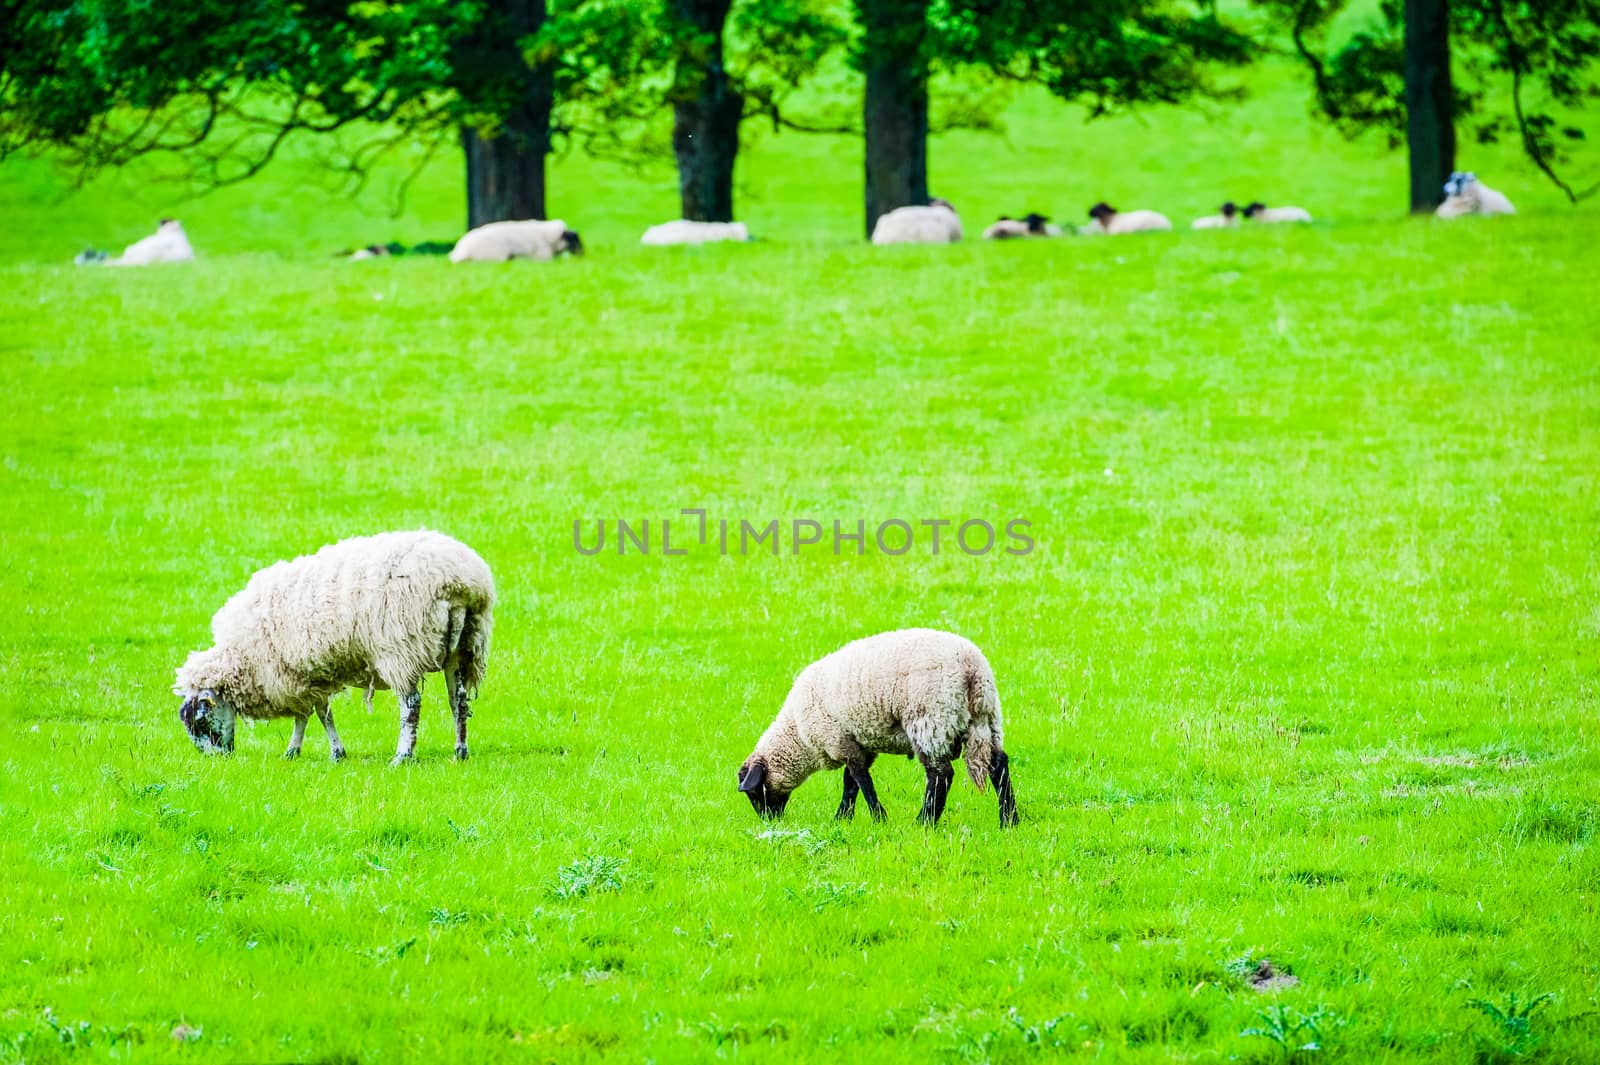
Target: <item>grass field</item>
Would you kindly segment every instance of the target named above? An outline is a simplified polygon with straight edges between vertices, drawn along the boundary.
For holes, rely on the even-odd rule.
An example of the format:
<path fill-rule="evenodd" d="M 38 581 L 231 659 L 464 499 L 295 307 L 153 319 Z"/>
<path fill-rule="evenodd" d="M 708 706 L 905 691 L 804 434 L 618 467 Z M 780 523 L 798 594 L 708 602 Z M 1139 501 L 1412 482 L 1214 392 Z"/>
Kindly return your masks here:
<path fill-rule="evenodd" d="M 1150 115 L 1092 127 L 1030 98 L 1016 104 L 1011 145 L 964 135 L 936 147 L 937 186 L 976 218 L 1038 206 L 1069 217 L 1103 196 L 1189 218 L 1228 196 L 1299 202 L 1329 221 L 1309 228 L 878 251 L 857 242 L 857 153 L 847 142 L 767 138 L 743 172 L 758 245 L 653 253 L 628 246 L 640 227 L 673 214 L 670 184 L 570 158 L 553 184 L 593 250 L 584 260 L 480 269 L 423 259 L 343 265 L 324 252 L 366 240 L 452 238 L 461 212 L 451 165 L 430 169 L 402 220 L 317 194 L 293 158 L 255 183 L 180 207 L 203 262 L 126 273 L 62 265 L 83 243 L 126 244 L 171 204 L 124 173 L 66 200 L 60 176 L 38 162 L 0 167 L 0 420 L 5 424 L 0 779 L 0 1061 L 698 1061 L 1284 1060 L 1395 1061 L 1592 1060 L 1600 1050 L 1600 758 L 1595 741 L 1600 639 L 1600 314 L 1593 269 L 1600 214 L 1563 208 L 1510 153 L 1465 161 L 1524 208 L 1517 219 L 1450 225 L 1403 221 L 1403 160 L 1305 126 L 1303 90 L 1269 67 L 1239 112 Z M 281 761 L 287 722 L 244 729 L 232 759 L 203 759 L 183 737 L 170 677 L 220 604 L 258 567 L 346 535 L 426 525 L 460 536 L 490 560 L 502 592 L 471 762 L 454 765 L 441 687 L 426 688 L 419 763 L 393 771 L 394 701 L 334 704 L 351 761 L 332 766 L 315 724 L 300 762 Z M 801 788 L 778 826 L 761 825 L 734 789 L 736 771 L 802 666 L 853 637 L 907 624 L 950 628 L 978 641 L 997 669 L 1024 823 L 999 834 L 992 797 L 960 782 L 938 830 L 915 825 L 921 770 L 887 761 L 875 775 L 892 820 L 836 825 L 833 775 Z M 671 518 L 691 506 L 728 521 L 1030 520 L 1031 555 L 904 554 L 579 555 L 573 520 Z M 1299 983 L 1270 993 L 1251 986 L 1263 959 Z M 1525 1023 L 1502 1013 L 1549 993 Z"/>

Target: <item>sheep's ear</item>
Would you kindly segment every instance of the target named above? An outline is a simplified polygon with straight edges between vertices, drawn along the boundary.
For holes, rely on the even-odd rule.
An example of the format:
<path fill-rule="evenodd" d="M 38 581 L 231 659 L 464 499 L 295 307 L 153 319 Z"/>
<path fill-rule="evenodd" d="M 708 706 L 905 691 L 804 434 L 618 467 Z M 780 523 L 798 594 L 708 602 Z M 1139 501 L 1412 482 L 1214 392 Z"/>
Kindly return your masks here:
<path fill-rule="evenodd" d="M 767 775 L 767 768 L 764 762 L 759 760 L 751 763 L 741 769 L 739 787 L 741 794 L 756 791 L 762 787 Z"/>

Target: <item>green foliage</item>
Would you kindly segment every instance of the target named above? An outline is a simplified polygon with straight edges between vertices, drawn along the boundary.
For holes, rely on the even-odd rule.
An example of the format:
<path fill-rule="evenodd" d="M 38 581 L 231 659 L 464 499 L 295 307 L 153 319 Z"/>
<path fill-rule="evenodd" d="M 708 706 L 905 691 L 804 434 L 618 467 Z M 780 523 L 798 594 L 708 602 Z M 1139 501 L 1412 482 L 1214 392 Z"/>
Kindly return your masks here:
<path fill-rule="evenodd" d="M 1297 1060 L 1306 1058 L 1328 1049 L 1331 1036 L 1347 1023 L 1338 1013 L 1320 1006 L 1307 1013 L 1285 1004 L 1279 1003 L 1259 1012 L 1260 1025 L 1246 1028 L 1240 1032 L 1242 1037 L 1265 1038 L 1277 1045 L 1284 1060 Z"/>
<path fill-rule="evenodd" d="M 1521 1001 L 1515 992 L 1509 992 L 1503 1006 L 1482 998 L 1471 999 L 1467 1004 L 1491 1022 L 1492 1032 L 1487 1036 L 1480 1036 L 1479 1060 L 1489 1062 L 1514 1060 L 1531 1056 L 1536 1053 L 1542 1042 L 1541 1036 L 1532 1029 L 1532 1017 L 1541 1008 L 1554 999 L 1554 993 L 1543 993 Z"/>

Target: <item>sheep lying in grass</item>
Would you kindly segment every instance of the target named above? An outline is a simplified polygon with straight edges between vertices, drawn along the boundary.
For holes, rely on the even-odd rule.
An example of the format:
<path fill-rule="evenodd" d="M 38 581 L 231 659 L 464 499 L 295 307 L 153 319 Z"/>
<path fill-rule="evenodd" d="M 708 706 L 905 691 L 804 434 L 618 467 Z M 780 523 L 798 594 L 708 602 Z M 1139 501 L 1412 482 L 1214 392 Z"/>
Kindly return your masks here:
<path fill-rule="evenodd" d="M 781 815 L 792 792 L 815 771 L 844 767 L 843 796 L 836 817 L 851 819 L 859 791 L 875 819 L 886 817 L 868 770 L 880 752 L 916 757 L 926 769 L 926 788 L 919 820 L 931 825 L 940 820 L 954 775 L 950 762 L 964 751 L 968 775 L 981 792 L 987 779 L 995 783 L 1002 827 L 1018 822 L 1008 758 L 1003 749 L 1001 713 L 994 676 L 983 654 L 973 643 L 957 635 L 923 628 L 889 632 L 858 640 L 808 666 L 798 675 L 776 718 L 739 770 L 739 787 L 764 819 Z"/>
<path fill-rule="evenodd" d="M 876 245 L 911 243 L 953 243 L 962 240 L 962 226 L 954 207 L 946 200 L 934 198 L 925 206 L 904 206 L 881 215 L 874 226 L 871 242 Z"/>
<path fill-rule="evenodd" d="M 1118 235 L 1138 232 L 1169 231 L 1173 228 L 1170 220 L 1158 212 L 1147 210 L 1121 212 L 1103 201 L 1093 206 L 1089 211 L 1091 222 L 1078 232 L 1088 235 Z"/>
<path fill-rule="evenodd" d="M 1262 224 L 1293 223 L 1309 223 L 1313 221 L 1312 217 L 1305 209 L 1293 206 L 1270 208 L 1256 200 L 1243 209 L 1245 219 Z"/>
<path fill-rule="evenodd" d="M 401 699 L 402 725 L 394 765 L 413 758 L 421 703 L 419 688 L 425 673 L 443 672 L 456 726 L 456 757 L 466 759 L 469 701 L 484 677 L 492 626 L 493 580 L 487 565 L 470 548 L 442 534 L 419 530 L 348 539 L 260 571 L 218 611 L 212 622 L 214 647 L 192 653 L 177 673 L 175 692 L 183 697 L 179 715 L 195 745 L 204 753 L 233 751 L 236 719 L 294 718 L 294 729 L 285 757 L 298 756 L 309 716 L 315 713 L 326 730 L 334 762 L 346 756 L 328 707 L 331 696 L 348 687 L 393 689 Z"/>
<path fill-rule="evenodd" d="M 1059 237 L 1062 232 L 1059 226 L 1051 224 L 1046 216 L 1036 213 L 1030 213 L 1020 220 L 1003 216 L 984 230 L 982 237 L 989 240 L 1049 237 Z"/>
<path fill-rule="evenodd" d="M 1221 205 L 1218 215 L 1202 217 L 1193 221 L 1190 227 L 1195 230 L 1236 227 L 1239 223 L 1239 209 L 1233 201 L 1227 201 Z"/>
<path fill-rule="evenodd" d="M 190 261 L 194 259 L 194 252 L 179 221 L 175 219 L 161 219 L 157 232 L 128 246 L 120 257 L 111 260 L 105 252 L 89 250 L 79 254 L 74 260 L 78 265 L 97 264 L 113 266 L 138 266 L 162 263 Z"/>
<path fill-rule="evenodd" d="M 652 226 L 642 235 L 640 244 L 650 246 L 693 245 L 721 242 L 745 242 L 751 240 L 748 228 L 744 223 L 732 222 L 727 223 L 709 222 L 680 219 Z"/>
<path fill-rule="evenodd" d="M 527 220 L 489 223 L 469 231 L 460 238 L 449 255 L 450 262 L 479 261 L 501 262 L 521 258 L 537 260 L 550 260 L 563 253 L 582 254 L 583 248 L 579 235 L 560 220 Z"/>
<path fill-rule="evenodd" d="M 1472 172 L 1453 172 L 1443 188 L 1447 198 L 1435 211 L 1436 217 L 1448 219 L 1471 214 L 1494 215 L 1512 215 L 1516 213 L 1514 207 L 1505 195 L 1482 184 Z"/>

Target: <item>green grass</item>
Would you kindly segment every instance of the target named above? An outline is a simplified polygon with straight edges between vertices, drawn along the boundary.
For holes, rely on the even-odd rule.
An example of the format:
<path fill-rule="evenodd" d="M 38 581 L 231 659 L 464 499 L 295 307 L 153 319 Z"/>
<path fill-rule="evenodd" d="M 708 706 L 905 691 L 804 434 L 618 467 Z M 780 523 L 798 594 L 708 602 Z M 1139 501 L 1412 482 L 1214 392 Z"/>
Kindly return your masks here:
<path fill-rule="evenodd" d="M 143 234 L 131 174 L 59 204 L 60 179 L 37 163 L 0 168 L 9 225 L 0 248 L 0 423 L 5 424 L 0 779 L 0 1060 L 363 1061 L 782 1060 L 1022 1061 L 1049 1054 L 1122 1061 L 1276 1061 L 1316 1032 L 1320 1060 L 1591 1060 L 1600 1037 L 1600 820 L 1596 650 L 1600 647 L 1600 320 L 1591 271 L 1600 216 L 1561 208 L 1515 165 L 1472 165 L 1526 209 L 1515 219 L 1447 225 L 1397 220 L 1404 163 L 1303 128 L 1300 91 L 1267 71 L 1254 103 L 1208 122 L 1173 112 L 1088 129 L 1033 100 L 1018 104 L 1012 140 L 1055 127 L 1066 141 L 1017 148 L 1015 173 L 995 140 L 949 138 L 935 153 L 940 188 L 984 214 L 1042 204 L 1066 216 L 1107 193 L 1185 219 L 1247 183 L 1331 220 L 1314 228 L 877 251 L 856 242 L 856 157 L 840 142 L 768 139 L 747 164 L 757 229 L 794 240 L 656 254 L 626 246 L 643 223 L 671 215 L 670 188 L 572 161 L 556 171 L 595 250 L 582 261 L 459 269 L 438 260 L 335 264 L 321 252 L 366 238 L 452 236 L 460 205 L 442 169 L 394 227 L 303 190 L 296 164 L 182 210 L 206 262 L 126 273 L 59 265 L 80 245 Z M 244 729 L 233 759 L 204 760 L 181 734 L 170 677 L 217 607 L 256 568 L 344 535 L 428 524 L 478 547 L 500 583 L 495 644 L 468 764 L 456 765 L 438 684 L 426 690 L 419 764 L 392 771 L 393 698 L 369 717 L 353 693 L 334 705 L 352 761 L 332 767 L 315 724 L 300 762 L 281 762 L 287 722 Z M 937 831 L 914 824 L 922 773 L 896 760 L 875 774 L 892 820 L 835 825 L 832 776 L 801 788 L 779 826 L 758 824 L 734 774 L 801 666 L 850 638 L 903 624 L 947 627 L 976 639 L 997 668 L 1024 824 L 1001 836 L 992 799 L 961 782 Z M 1032 555 L 858 557 L 579 556 L 573 519 L 663 519 L 695 505 L 722 519 L 1028 519 L 1039 548 Z M 1300 983 L 1266 996 L 1246 983 L 1262 957 Z M 1199 159 L 1229 168 L 1226 182 L 1197 177 Z"/>

